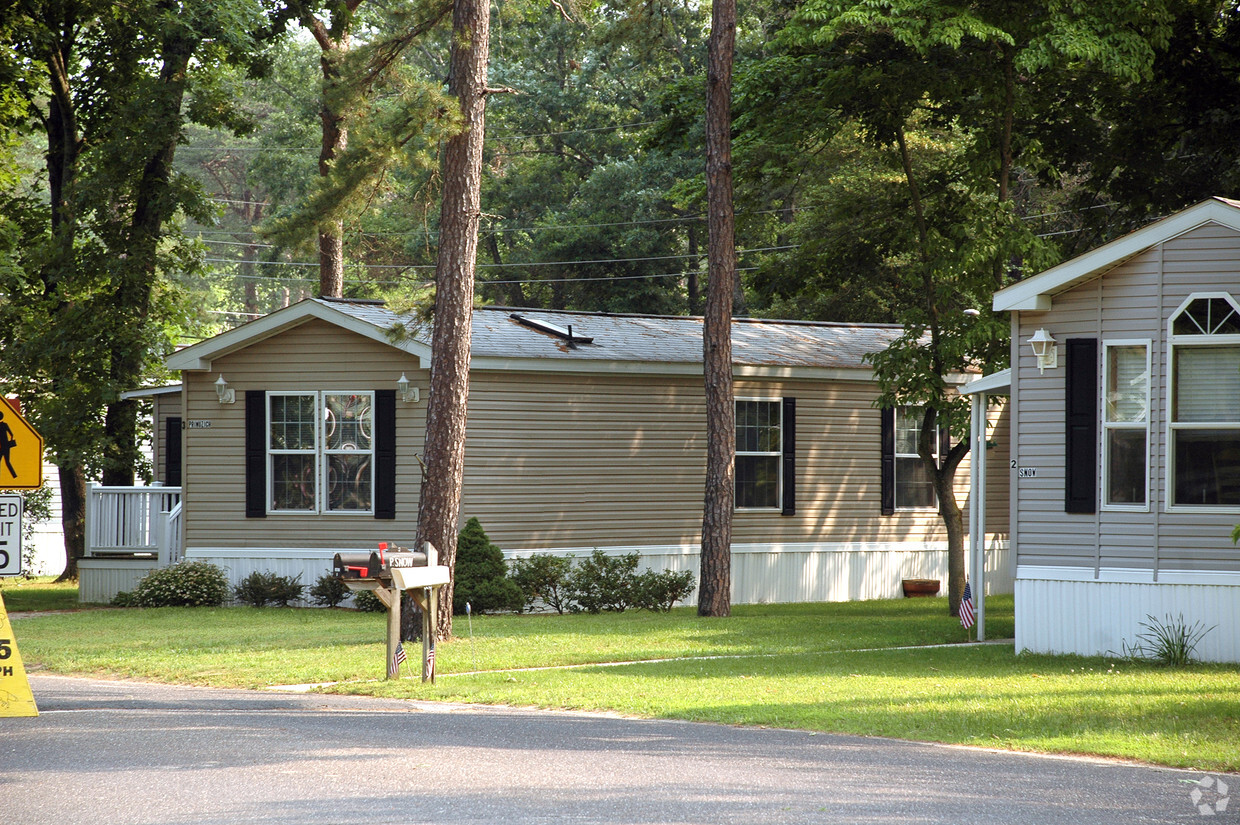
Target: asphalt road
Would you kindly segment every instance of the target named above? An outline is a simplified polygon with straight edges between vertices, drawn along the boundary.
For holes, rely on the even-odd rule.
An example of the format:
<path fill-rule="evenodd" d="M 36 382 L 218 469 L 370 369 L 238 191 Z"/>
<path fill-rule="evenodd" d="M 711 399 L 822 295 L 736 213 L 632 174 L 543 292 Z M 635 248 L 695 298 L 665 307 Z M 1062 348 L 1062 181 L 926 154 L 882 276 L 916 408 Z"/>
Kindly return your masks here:
<path fill-rule="evenodd" d="M 0 824 L 9 825 L 144 825 L 148 823 L 279 823 L 286 825 L 401 823 L 1008 823 L 1088 823 L 1240 822 L 1240 803 L 1206 820 L 1189 796 L 1203 774 L 1096 760 L 1045 757 L 870 738 L 619 718 L 610 716 L 349 697 L 206 689 L 32 675 L 30 680 L 41 714 L 33 719 L 0 719 Z M 1222 777 L 1240 796 L 1240 776 Z M 1217 784 L 1203 802 L 1215 803 Z"/>

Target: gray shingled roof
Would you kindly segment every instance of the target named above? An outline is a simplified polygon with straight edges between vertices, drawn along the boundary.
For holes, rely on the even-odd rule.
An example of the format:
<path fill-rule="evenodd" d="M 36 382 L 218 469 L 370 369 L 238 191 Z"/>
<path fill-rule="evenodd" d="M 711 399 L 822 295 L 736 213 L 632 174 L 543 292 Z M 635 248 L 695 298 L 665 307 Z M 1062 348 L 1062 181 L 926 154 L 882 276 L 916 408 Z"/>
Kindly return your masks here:
<path fill-rule="evenodd" d="M 474 358 L 535 359 L 695 364 L 701 362 L 703 320 L 698 317 L 650 316 L 485 307 L 474 310 L 472 352 Z M 848 369 L 864 368 L 864 355 L 882 350 L 902 332 L 900 326 L 738 319 L 733 322 L 733 360 L 736 365 L 767 366 L 791 366 Z M 410 317 L 396 314 L 379 303 L 330 300 L 322 303 L 381 329 L 413 322 Z M 592 343 L 578 343 L 571 348 L 565 338 L 529 327 L 511 318 L 513 314 L 572 330 L 574 338 L 592 338 Z M 417 329 L 414 336 L 429 345 L 429 329 Z"/>

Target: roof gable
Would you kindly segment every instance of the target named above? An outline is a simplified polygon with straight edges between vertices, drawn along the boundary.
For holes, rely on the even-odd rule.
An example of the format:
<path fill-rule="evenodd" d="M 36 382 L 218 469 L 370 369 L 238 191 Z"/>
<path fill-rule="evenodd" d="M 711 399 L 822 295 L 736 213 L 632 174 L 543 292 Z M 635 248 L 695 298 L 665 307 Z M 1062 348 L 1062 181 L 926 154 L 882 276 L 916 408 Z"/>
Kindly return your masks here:
<path fill-rule="evenodd" d="M 1208 223 L 1215 223 L 1240 232 L 1240 201 L 1213 197 L 1061 264 L 996 292 L 993 298 L 993 310 L 998 311 L 1046 311 L 1051 308 L 1053 296 L 1100 275 L 1149 249 Z"/>
<path fill-rule="evenodd" d="M 407 320 L 380 305 L 363 302 L 342 302 L 320 299 L 310 299 L 299 302 L 180 350 L 168 357 L 166 363 L 170 370 L 209 370 L 213 360 L 233 353 L 315 319 L 322 320 L 376 341 L 423 358 L 429 358 L 429 346 L 413 336 L 400 343 L 393 343 L 388 333 L 393 326 L 404 324 Z"/>
<path fill-rule="evenodd" d="M 603 372 L 623 371 L 701 373 L 703 321 L 700 317 L 654 316 L 482 307 L 473 312 L 471 362 L 475 369 L 510 369 Z M 883 350 L 903 331 L 899 326 L 739 319 L 733 322 L 733 360 L 739 373 L 786 374 L 791 370 L 870 371 L 865 356 Z M 212 361 L 316 319 L 342 327 L 417 357 L 423 369 L 430 363 L 429 328 L 412 317 L 395 313 L 378 302 L 308 299 L 181 350 L 166 360 L 171 369 L 208 370 Z M 401 325 L 410 335 L 395 343 L 388 332 Z"/>

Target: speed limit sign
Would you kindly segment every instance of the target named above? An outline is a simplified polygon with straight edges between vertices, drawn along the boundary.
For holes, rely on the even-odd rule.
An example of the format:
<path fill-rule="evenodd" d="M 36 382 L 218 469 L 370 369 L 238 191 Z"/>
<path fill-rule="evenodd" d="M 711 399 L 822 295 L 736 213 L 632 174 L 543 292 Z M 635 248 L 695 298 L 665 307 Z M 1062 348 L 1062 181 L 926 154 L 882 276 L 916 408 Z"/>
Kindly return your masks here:
<path fill-rule="evenodd" d="M 22 557 L 21 548 L 23 501 L 20 495 L 2 495 L 0 499 L 0 576 L 15 576 L 22 574 Z"/>

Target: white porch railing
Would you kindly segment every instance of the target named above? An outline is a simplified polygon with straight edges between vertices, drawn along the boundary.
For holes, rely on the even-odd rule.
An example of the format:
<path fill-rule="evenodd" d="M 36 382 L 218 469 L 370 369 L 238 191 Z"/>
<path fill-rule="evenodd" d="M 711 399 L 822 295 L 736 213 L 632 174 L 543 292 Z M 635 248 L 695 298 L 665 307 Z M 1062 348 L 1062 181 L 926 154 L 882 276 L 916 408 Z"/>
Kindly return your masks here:
<path fill-rule="evenodd" d="M 160 486 L 142 487 L 106 487 L 92 483 L 88 485 L 85 518 L 85 549 L 87 557 L 139 554 L 155 555 L 163 565 L 175 563 L 181 556 L 181 488 Z"/>

